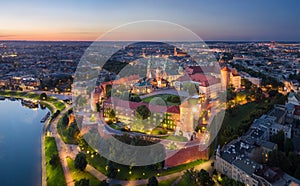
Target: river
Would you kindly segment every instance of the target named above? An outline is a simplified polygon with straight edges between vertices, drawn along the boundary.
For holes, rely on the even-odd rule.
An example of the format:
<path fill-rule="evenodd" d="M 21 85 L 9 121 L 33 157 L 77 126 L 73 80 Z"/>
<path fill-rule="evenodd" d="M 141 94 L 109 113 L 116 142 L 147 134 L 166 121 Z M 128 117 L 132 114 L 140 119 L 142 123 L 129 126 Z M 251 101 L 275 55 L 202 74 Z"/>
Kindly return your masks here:
<path fill-rule="evenodd" d="M 41 185 L 42 168 L 41 167 L 41 137 L 43 124 L 39 122 L 43 116 L 50 110 L 46 109 L 41 109 L 40 107 L 36 109 L 32 109 L 22 106 L 21 101 L 19 100 L 12 101 L 8 99 L 0 100 L 0 175 L 0 186 L 37 186 Z"/>

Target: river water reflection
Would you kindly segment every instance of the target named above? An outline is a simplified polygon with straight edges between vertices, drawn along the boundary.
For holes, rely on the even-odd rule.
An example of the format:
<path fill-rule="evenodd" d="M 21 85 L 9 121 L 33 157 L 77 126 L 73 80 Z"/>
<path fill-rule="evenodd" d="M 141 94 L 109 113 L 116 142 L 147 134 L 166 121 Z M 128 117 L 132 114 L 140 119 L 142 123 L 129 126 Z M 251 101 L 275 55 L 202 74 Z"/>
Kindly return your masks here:
<path fill-rule="evenodd" d="M 43 124 L 39 122 L 46 114 L 50 110 L 39 107 L 34 109 L 28 108 L 22 105 L 20 100 L 12 100 L 6 99 L 0 101 L 0 175 L 0 186 L 36 186 L 41 185 L 41 137 Z"/>

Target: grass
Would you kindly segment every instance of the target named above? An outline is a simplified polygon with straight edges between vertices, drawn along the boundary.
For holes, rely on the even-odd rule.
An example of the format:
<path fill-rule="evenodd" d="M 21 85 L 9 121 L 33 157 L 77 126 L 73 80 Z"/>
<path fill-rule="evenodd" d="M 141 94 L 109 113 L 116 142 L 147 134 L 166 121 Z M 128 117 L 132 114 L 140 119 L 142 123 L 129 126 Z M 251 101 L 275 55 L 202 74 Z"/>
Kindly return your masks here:
<path fill-rule="evenodd" d="M 225 114 L 222 126 L 218 135 L 218 144 L 221 144 L 221 146 L 238 137 L 239 133 L 239 128 L 240 128 L 244 125 L 243 121 L 250 121 L 250 116 L 257 108 L 258 104 L 254 102 L 250 102 L 252 103 L 249 103 L 239 106 L 240 107 L 236 110 L 234 115 L 230 114 L 227 111 Z M 253 122 L 248 122 L 251 123 Z"/>
<path fill-rule="evenodd" d="M 24 98 L 32 99 L 36 100 L 40 100 L 40 94 L 29 92 L 30 93 L 20 91 L 16 91 L 4 90 L 5 91 L 0 91 L 0 95 L 3 96 L 7 97 Z M 49 104 L 49 103 L 53 104 L 57 110 L 63 111 L 66 107 L 64 103 L 64 102 L 61 101 L 56 99 L 55 97 L 48 97 L 47 100 L 43 100 L 42 103 L 43 104 L 47 106 L 49 110 L 53 113 L 53 109 Z M 48 102 L 49 102 L 48 105 L 47 102 Z"/>
<path fill-rule="evenodd" d="M 159 186 L 169 186 L 173 184 L 171 183 L 174 183 L 178 178 L 179 177 L 174 177 L 176 178 L 173 178 L 161 181 L 160 183 L 159 181 Z"/>
<path fill-rule="evenodd" d="M 107 172 L 105 168 L 107 165 L 108 160 L 98 154 L 96 156 L 95 154 L 93 158 L 90 157 L 92 156 L 87 155 L 86 157 L 89 164 L 102 173 L 106 175 L 107 173 Z"/>
<path fill-rule="evenodd" d="M 110 127 L 116 130 L 121 130 L 122 128 L 117 125 L 113 123 L 108 125 L 110 126 Z"/>
<path fill-rule="evenodd" d="M 240 106 L 237 111 L 233 116 L 228 114 L 226 114 L 224 118 L 223 125 L 227 125 L 231 127 L 231 128 L 235 128 L 241 125 L 243 120 L 251 119 L 250 118 L 251 113 L 257 109 L 258 104 L 254 102 L 252 102 L 244 105 L 242 105 Z"/>
<path fill-rule="evenodd" d="M 168 135 L 170 136 L 164 136 L 159 138 L 161 138 L 169 140 L 183 142 L 187 142 L 188 140 L 186 137 L 182 136 Z"/>
<path fill-rule="evenodd" d="M 46 101 L 52 104 L 56 107 L 57 110 L 63 111 L 66 107 L 64 103 L 62 101 L 58 100 L 54 97 L 48 97 Z"/>
<path fill-rule="evenodd" d="M 89 181 L 89 185 L 92 186 L 98 186 L 100 183 L 100 181 L 95 177 L 93 175 L 86 171 L 82 171 L 75 169 L 74 164 L 74 160 L 72 160 L 72 159 L 68 157 L 67 160 L 68 165 L 72 178 L 74 182 L 79 181 L 81 179 L 88 179 Z"/>
<path fill-rule="evenodd" d="M 180 97 L 175 95 L 169 94 L 157 94 L 159 95 L 155 95 L 147 97 L 141 100 L 144 102 L 148 102 L 146 103 L 152 102 L 150 101 L 154 98 L 160 98 L 164 100 L 167 106 L 179 105 L 181 104 Z M 172 97 L 178 97 L 179 101 L 180 102 L 173 102 L 167 101 L 169 100 L 167 99 Z"/>
<path fill-rule="evenodd" d="M 228 110 L 226 111 L 222 126 L 219 134 L 218 135 L 218 143 L 222 146 L 227 143 L 237 138 L 246 132 L 250 126 L 253 122 L 255 118 L 259 118 L 262 114 L 264 114 L 270 110 L 271 109 L 272 109 L 274 104 L 279 104 L 284 100 L 284 96 L 279 96 L 277 99 L 277 97 L 266 99 L 260 102 L 253 102 L 242 105 L 240 105 L 236 108 L 234 108 L 231 114 Z"/>
<path fill-rule="evenodd" d="M 14 97 L 18 98 L 22 97 L 28 93 L 20 91 L 15 91 L 5 90 L 4 91 L 0 91 L 0 95 L 8 97 Z"/>
<path fill-rule="evenodd" d="M 54 166 L 50 165 L 49 161 L 51 160 L 51 156 L 54 154 L 58 154 L 56 143 L 54 138 L 52 137 L 46 137 L 45 140 L 45 153 L 46 167 L 47 185 L 48 186 L 55 186 L 59 185 L 62 186 L 66 185 L 66 181 L 64 175 L 63 169 L 60 163 L 58 164 L 60 165 Z"/>
<path fill-rule="evenodd" d="M 188 181 L 182 178 L 178 183 L 177 185 L 180 186 L 189 186 L 191 185 L 187 182 Z"/>
<path fill-rule="evenodd" d="M 167 134 L 168 131 L 167 130 L 160 127 L 157 127 L 155 128 L 151 131 L 152 136 L 153 135 L 162 135 Z"/>
<path fill-rule="evenodd" d="M 205 162 L 205 160 L 198 160 L 188 163 L 184 164 L 169 168 L 168 169 L 163 171 L 160 175 L 163 176 L 171 174 L 185 170 L 192 168 L 200 164 Z"/>
<path fill-rule="evenodd" d="M 54 113 L 54 108 L 52 107 L 53 106 L 48 103 L 44 101 L 41 101 L 40 104 L 45 106 L 49 109 L 52 114 Z"/>
<path fill-rule="evenodd" d="M 118 165 L 116 168 L 120 169 L 120 172 L 118 172 L 115 178 L 117 179 L 124 180 L 132 180 L 147 179 L 152 176 L 163 176 L 189 169 L 206 161 L 204 160 L 197 160 L 192 162 L 169 168 L 165 170 L 158 170 L 152 169 L 146 166 L 134 166 L 130 168 L 129 166 L 123 165 Z M 92 148 L 88 146 L 84 150 L 85 152 L 90 151 L 90 155 L 87 155 L 87 160 L 89 164 L 102 173 L 106 175 L 107 175 L 107 172 L 106 167 L 108 163 L 107 159 L 94 152 Z M 91 154 L 94 154 L 93 158 L 92 159 Z"/>
<path fill-rule="evenodd" d="M 69 144 L 78 144 L 78 140 L 75 138 L 69 135 L 68 134 L 68 126 L 64 126 L 62 121 L 64 116 L 68 115 L 68 112 L 66 112 L 59 120 L 57 124 L 57 129 L 59 134 L 61 138 L 64 142 L 64 143 Z"/>

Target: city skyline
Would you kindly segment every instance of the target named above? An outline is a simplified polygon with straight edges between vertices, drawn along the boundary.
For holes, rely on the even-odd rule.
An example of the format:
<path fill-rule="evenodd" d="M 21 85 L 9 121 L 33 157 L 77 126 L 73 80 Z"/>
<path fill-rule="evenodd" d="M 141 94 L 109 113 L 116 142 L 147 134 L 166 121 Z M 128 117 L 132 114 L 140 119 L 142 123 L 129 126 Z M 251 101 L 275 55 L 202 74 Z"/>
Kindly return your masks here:
<path fill-rule="evenodd" d="M 78 41 L 92 41 L 111 29 L 127 23 L 144 20 L 159 20 L 166 21 L 181 25 L 191 30 L 204 40 L 256 41 L 265 40 L 294 41 L 300 41 L 300 24 L 296 21 L 300 14 L 297 8 L 300 4 L 300 2 L 295 1 L 284 2 L 264 1 L 242 1 L 244 2 L 232 1 L 223 2 L 221 1 L 199 2 L 191 1 L 186 2 L 176 1 L 154 1 L 141 3 L 137 1 L 118 1 L 120 0 L 102 2 L 96 1 L 63 1 L 65 2 L 55 1 L 48 2 L 42 1 L 28 1 L 24 2 L 16 0 L 2 3 L 3 9 L 0 14 L 2 18 L 0 22 L 1 26 L 0 33 L 0 40 L 40 40 L 67 41 L 71 40 Z M 128 39 L 125 33 L 119 40 Z"/>

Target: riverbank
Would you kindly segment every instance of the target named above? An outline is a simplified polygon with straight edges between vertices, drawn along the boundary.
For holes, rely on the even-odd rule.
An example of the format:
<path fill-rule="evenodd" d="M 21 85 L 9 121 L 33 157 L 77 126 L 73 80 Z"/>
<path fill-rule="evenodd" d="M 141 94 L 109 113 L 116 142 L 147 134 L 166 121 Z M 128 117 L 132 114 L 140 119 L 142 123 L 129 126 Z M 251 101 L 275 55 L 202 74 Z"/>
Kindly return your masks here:
<path fill-rule="evenodd" d="M 46 120 L 45 125 L 44 123 L 43 128 L 41 136 L 41 154 L 42 158 L 41 162 L 42 168 L 42 184 L 43 186 L 52 185 L 56 185 L 55 179 L 64 180 L 65 180 L 64 173 L 60 174 L 54 174 L 58 178 L 53 179 L 49 179 L 49 175 L 47 170 L 51 170 L 51 166 L 49 163 L 49 159 L 51 159 L 51 157 L 52 153 L 47 153 L 46 151 L 46 147 L 48 147 L 44 144 L 48 142 L 45 141 L 46 135 L 47 137 L 47 132 L 50 132 L 50 127 L 51 123 L 54 118 L 54 114 L 58 112 L 63 111 L 66 107 L 66 105 L 61 101 L 53 97 L 47 97 L 47 99 L 40 99 L 40 94 L 28 92 L 16 91 L 12 91 L 6 90 L 4 91 L 0 91 L 0 97 L 5 99 L 6 98 L 28 99 L 29 100 L 37 101 L 42 105 L 46 106 L 50 111 L 51 115 L 50 119 Z M 58 114 L 56 114 L 56 118 Z M 55 146 L 56 148 L 56 143 Z"/>

